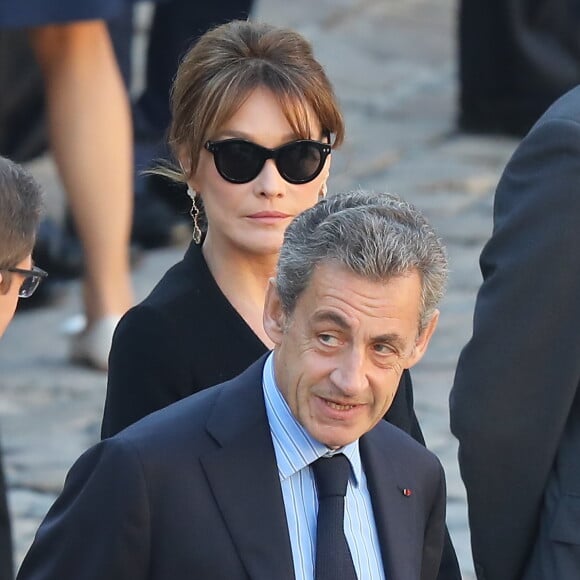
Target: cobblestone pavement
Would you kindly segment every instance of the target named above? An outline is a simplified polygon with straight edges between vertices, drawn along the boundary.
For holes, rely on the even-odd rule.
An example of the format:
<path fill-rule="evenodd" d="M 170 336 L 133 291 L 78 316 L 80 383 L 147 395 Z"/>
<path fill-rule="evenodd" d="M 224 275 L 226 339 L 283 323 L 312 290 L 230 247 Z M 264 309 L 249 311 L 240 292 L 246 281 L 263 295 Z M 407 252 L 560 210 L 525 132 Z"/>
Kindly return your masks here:
<path fill-rule="evenodd" d="M 448 429 L 448 395 L 458 354 L 470 334 L 473 303 L 480 280 L 477 257 L 491 230 L 491 212 L 494 186 L 517 141 L 510 139 L 462 135 L 456 131 L 455 1 L 447 0 L 260 0 L 256 12 L 258 18 L 296 28 L 310 39 L 320 60 L 325 64 L 342 103 L 347 121 L 347 141 L 334 155 L 330 192 L 358 187 L 397 192 L 423 209 L 447 243 L 452 268 L 449 291 L 443 305 L 440 325 L 427 356 L 413 372 L 417 410 L 429 447 L 440 457 L 446 469 L 448 481 L 448 522 L 466 579 L 474 579 L 470 555 L 464 491 L 456 463 L 456 443 Z M 0 415 L 18 562 L 22 558 L 39 523 L 61 487 L 67 470 L 82 451 L 97 441 L 105 389 L 105 375 L 67 364 L 67 341 L 61 330 L 63 321 L 79 312 L 79 286 L 73 282 L 64 301 L 56 307 L 18 314 L 0 347 Z M 133 274 L 139 299 L 145 296 L 165 270 L 182 256 L 183 247 L 148 253 Z M 51 211 L 59 211 L 61 191 L 49 156 L 30 164 L 30 168 L 45 185 Z"/>

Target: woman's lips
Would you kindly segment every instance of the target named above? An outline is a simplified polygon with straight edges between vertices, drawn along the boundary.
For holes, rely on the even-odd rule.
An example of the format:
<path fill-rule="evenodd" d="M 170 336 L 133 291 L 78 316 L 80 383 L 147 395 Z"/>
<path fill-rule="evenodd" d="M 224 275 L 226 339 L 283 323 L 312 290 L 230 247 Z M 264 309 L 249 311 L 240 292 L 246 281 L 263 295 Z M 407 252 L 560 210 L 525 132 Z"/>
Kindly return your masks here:
<path fill-rule="evenodd" d="M 275 219 L 281 219 L 286 218 L 291 216 L 282 212 L 274 211 L 263 211 L 252 214 L 248 217 L 255 219 L 266 219 L 270 218 Z"/>
<path fill-rule="evenodd" d="M 249 215 L 248 218 L 257 222 L 264 224 L 276 224 L 289 219 L 289 218 L 293 217 L 282 212 L 272 211 L 262 211 L 264 212 L 259 212 Z"/>

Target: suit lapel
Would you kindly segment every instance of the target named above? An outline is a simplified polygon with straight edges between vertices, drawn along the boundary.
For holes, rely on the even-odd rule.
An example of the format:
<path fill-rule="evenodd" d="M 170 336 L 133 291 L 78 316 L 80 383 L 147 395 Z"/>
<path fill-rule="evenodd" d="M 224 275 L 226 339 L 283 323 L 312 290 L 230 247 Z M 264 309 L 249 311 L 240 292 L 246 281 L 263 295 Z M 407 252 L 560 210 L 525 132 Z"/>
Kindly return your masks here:
<path fill-rule="evenodd" d="M 413 561 L 416 553 L 415 547 L 417 540 L 414 529 L 415 517 L 412 498 L 404 496 L 403 490 L 410 484 L 401 480 L 396 468 L 396 462 L 392 460 L 394 451 L 389 448 L 388 439 L 380 436 L 378 428 L 374 429 L 360 439 L 361 458 L 364 468 L 370 494 L 381 547 L 381 553 L 387 579 L 397 580 L 409 577 L 409 568 L 408 563 Z"/>
<path fill-rule="evenodd" d="M 229 383 L 223 391 L 228 394 L 219 398 L 207 424 L 208 433 L 219 443 L 219 448 L 200 459 L 209 481 L 217 503 L 250 578 L 257 580 L 268 580 L 274 578 L 282 580 L 294 580 L 294 575 L 291 548 L 278 472 L 261 387 L 264 356 L 244 373 Z"/>

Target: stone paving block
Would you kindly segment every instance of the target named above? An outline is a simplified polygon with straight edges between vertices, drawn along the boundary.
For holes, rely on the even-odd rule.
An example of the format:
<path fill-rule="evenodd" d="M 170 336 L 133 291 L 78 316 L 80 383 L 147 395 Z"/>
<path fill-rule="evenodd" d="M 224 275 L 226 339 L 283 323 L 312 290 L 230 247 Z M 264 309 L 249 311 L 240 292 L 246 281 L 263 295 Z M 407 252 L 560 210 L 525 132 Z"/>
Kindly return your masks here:
<path fill-rule="evenodd" d="M 26 553 L 26 548 L 31 544 L 39 524 L 42 519 L 56 498 L 56 496 L 51 494 L 43 494 L 27 490 L 13 489 L 9 494 L 9 508 L 13 517 L 14 525 L 12 530 L 13 540 L 15 547 L 15 564 L 19 566 Z"/>

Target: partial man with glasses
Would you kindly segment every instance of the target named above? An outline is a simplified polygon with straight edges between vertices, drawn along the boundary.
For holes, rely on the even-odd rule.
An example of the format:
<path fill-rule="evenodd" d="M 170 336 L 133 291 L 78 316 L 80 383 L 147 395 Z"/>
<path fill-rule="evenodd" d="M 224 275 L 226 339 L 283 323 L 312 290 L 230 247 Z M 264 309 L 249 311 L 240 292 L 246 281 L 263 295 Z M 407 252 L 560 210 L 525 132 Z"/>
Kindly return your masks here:
<path fill-rule="evenodd" d="M 0 338 L 13 317 L 19 298 L 26 298 L 32 295 L 42 279 L 47 276 L 46 272 L 32 265 L 32 253 L 41 211 L 41 197 L 40 188 L 34 180 L 23 168 L 7 159 L 0 156 Z M 7 505 L 5 484 L 0 455 L 0 580 L 11 580 L 13 576 L 12 551 L 9 517 Z"/>

